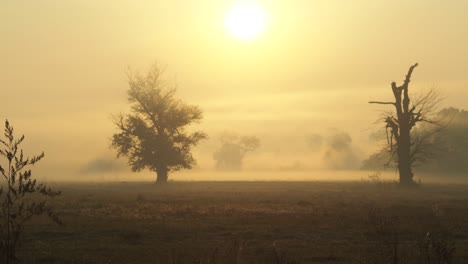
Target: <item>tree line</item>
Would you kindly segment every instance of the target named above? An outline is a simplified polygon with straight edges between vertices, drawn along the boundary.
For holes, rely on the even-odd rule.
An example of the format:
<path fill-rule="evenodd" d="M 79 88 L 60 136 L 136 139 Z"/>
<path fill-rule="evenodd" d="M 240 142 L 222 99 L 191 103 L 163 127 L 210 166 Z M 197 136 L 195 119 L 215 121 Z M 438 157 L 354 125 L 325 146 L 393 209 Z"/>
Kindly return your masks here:
<path fill-rule="evenodd" d="M 208 136 L 203 131 L 189 131 L 188 126 L 193 123 L 199 123 L 202 119 L 202 112 L 199 107 L 187 104 L 175 98 L 175 89 L 167 86 L 163 79 L 161 71 L 155 64 L 145 76 L 138 73 L 130 73 L 128 77 L 128 101 L 131 107 L 131 113 L 118 115 L 114 121 L 118 131 L 112 137 L 112 147 L 116 149 L 119 157 L 126 156 L 129 164 L 133 171 L 139 171 L 146 168 L 157 173 L 156 182 L 165 184 L 168 180 L 168 173 L 182 169 L 190 169 L 196 162 L 191 153 L 191 149 Z M 393 106 L 393 110 L 387 111 L 380 120 L 386 130 L 387 147 L 375 156 L 380 158 L 384 156 L 388 159 L 386 166 L 392 163 L 398 168 L 400 185 L 414 185 L 414 177 L 413 168 L 416 164 L 426 162 L 433 157 L 436 147 L 435 143 L 440 133 L 447 127 L 446 118 L 441 118 L 444 112 L 438 114 L 434 113 L 440 102 L 440 96 L 432 90 L 425 93 L 418 97 L 411 98 L 410 89 L 410 84 L 413 73 L 418 64 L 414 64 L 410 67 L 402 84 L 392 83 L 390 88 L 395 100 L 390 102 L 372 101 L 368 103 Z M 257 148 L 259 144 L 259 139 L 250 137 L 224 140 L 222 148 L 213 155 L 218 168 L 231 169 L 239 168 L 245 154 Z M 449 112 L 454 110 L 445 110 Z"/>

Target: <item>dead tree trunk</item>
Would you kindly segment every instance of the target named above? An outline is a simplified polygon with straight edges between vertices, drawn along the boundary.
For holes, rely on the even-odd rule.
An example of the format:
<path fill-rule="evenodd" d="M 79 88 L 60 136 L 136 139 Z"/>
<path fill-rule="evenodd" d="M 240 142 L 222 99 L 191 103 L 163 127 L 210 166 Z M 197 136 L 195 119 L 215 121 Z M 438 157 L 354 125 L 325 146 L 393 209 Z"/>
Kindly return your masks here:
<path fill-rule="evenodd" d="M 411 130 L 422 118 L 421 112 L 416 111 L 416 107 L 414 106 L 410 108 L 411 101 L 408 92 L 408 88 L 414 68 L 418 66 L 417 63 L 410 67 L 403 84 L 398 87 L 394 81 L 391 85 L 392 91 L 396 102 L 385 102 L 371 101 L 370 104 L 385 104 L 394 105 L 396 111 L 394 114 L 390 115 L 385 118 L 387 133 L 391 133 L 388 137 L 388 142 L 393 156 L 396 152 L 400 183 L 402 185 L 410 185 L 414 183 L 413 178 L 412 166 L 413 160 L 411 156 L 411 147 L 412 143 L 411 136 Z"/>

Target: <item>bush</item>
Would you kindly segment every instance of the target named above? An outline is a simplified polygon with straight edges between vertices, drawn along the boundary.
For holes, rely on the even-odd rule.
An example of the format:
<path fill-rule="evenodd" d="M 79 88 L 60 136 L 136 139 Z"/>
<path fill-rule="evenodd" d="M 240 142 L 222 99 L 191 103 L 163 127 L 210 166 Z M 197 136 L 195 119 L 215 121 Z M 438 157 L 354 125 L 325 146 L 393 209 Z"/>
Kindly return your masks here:
<path fill-rule="evenodd" d="M 46 214 L 56 223 L 61 224 L 60 220 L 52 209 L 45 200 L 41 200 L 36 196 L 49 197 L 54 197 L 60 195 L 60 192 L 54 191 L 43 184 L 38 184 L 36 179 L 32 178 L 32 172 L 28 167 L 33 166 L 44 157 L 44 153 L 30 158 L 24 156 L 23 151 L 19 148 L 24 139 L 24 135 L 19 139 L 14 138 L 13 128 L 6 120 L 5 127 L 4 139 L 0 139 L 0 145 L 3 145 L 4 149 L 0 149 L 0 156 L 5 164 L 0 161 L 0 173 L 3 177 L 0 190 L 0 200 L 2 201 L 0 213 L 0 252 L 6 263 L 12 263 L 18 260 L 16 254 L 25 224 L 35 216 Z"/>

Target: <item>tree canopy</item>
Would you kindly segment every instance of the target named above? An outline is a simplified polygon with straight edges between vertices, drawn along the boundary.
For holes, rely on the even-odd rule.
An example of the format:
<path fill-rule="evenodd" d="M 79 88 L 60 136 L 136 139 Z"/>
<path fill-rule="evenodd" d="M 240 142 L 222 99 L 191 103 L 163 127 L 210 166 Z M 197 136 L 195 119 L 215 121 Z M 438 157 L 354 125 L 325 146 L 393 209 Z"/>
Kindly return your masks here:
<path fill-rule="evenodd" d="M 190 169 L 197 163 L 191 152 L 193 146 L 197 145 L 199 141 L 207 137 L 205 133 L 201 131 L 190 132 L 187 128 L 192 123 L 201 121 L 203 117 L 201 109 L 197 106 L 186 104 L 175 97 L 176 90 L 163 80 L 163 72 L 155 64 L 145 76 L 137 73 L 129 73 L 128 78 L 129 89 L 128 98 L 131 108 L 131 114 L 120 114 L 114 121 L 119 131 L 112 136 L 112 147 L 116 149 L 119 157 L 124 156 L 128 158 L 128 162 L 133 171 L 140 171 L 146 168 L 157 172 L 157 182 L 167 182 L 169 172 L 184 169 Z"/>

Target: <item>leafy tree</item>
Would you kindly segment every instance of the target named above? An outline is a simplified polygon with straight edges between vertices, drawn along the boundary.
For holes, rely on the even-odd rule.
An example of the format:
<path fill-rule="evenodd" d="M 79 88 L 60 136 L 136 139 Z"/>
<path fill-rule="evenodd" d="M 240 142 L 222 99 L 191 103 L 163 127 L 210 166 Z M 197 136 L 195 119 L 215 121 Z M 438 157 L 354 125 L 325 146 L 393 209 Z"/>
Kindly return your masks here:
<path fill-rule="evenodd" d="M 22 233 L 24 229 L 25 223 L 35 216 L 46 214 L 56 223 L 62 224 L 56 214 L 46 201 L 39 199 L 38 195 L 45 197 L 53 197 L 58 196 L 61 192 L 54 191 L 43 184 L 38 184 L 36 179 L 32 178 L 32 174 L 31 170 L 26 168 L 34 165 L 44 157 L 44 153 L 30 158 L 24 156 L 23 151 L 19 148 L 24 139 L 24 135 L 19 139 L 14 139 L 13 126 L 12 128 L 7 120 L 5 126 L 5 140 L 0 138 L 0 144 L 5 148 L 0 150 L 0 157 L 4 157 L 6 165 L 0 163 L 0 173 L 3 177 L 4 181 L 0 190 L 0 200 L 2 201 L 0 215 L 0 251 L 4 257 L 5 263 L 12 263 L 17 261 L 16 251 L 19 246 Z"/>
<path fill-rule="evenodd" d="M 419 64 L 413 64 L 410 68 L 402 85 L 398 86 L 394 81 L 391 86 L 395 102 L 389 102 L 371 101 L 370 104 L 377 104 L 392 105 L 396 108 L 394 112 L 388 112 L 383 119 L 387 133 L 388 146 L 390 147 L 391 159 L 396 161 L 399 174 L 400 185 L 410 185 L 414 183 L 413 176 L 413 166 L 416 162 L 425 161 L 432 156 L 431 149 L 433 145 L 430 140 L 433 134 L 439 131 L 442 126 L 428 133 L 422 134 L 412 133 L 418 124 L 423 123 L 433 125 L 441 123 L 431 118 L 435 108 L 440 100 L 435 92 L 430 91 L 416 100 L 412 101 L 409 94 L 409 85 L 413 71 Z"/>
<path fill-rule="evenodd" d="M 216 168 L 223 170 L 241 170 L 244 158 L 247 153 L 256 150 L 260 145 L 260 140 L 255 136 L 239 136 L 235 134 L 224 134 L 220 139 L 222 144 L 219 150 L 214 153 L 213 157 L 216 161 Z"/>
<path fill-rule="evenodd" d="M 437 146 L 440 152 L 445 154 L 439 156 L 439 157 L 426 166 L 429 171 L 446 172 L 458 174 L 460 173 L 466 174 L 468 171 L 468 111 L 458 109 L 453 107 L 441 110 L 438 114 L 441 117 L 449 120 L 448 124 L 441 133 L 435 134 L 433 141 L 437 143 Z"/>
<path fill-rule="evenodd" d="M 131 73 L 128 76 L 128 100 L 131 106 L 131 113 L 118 116 L 115 121 L 118 131 L 112 137 L 112 147 L 116 149 L 119 157 L 124 156 L 128 158 L 128 162 L 133 171 L 140 171 L 146 168 L 157 172 L 157 183 L 166 183 L 168 179 L 168 172 L 191 168 L 196 162 L 192 155 L 191 148 L 207 137 L 205 133 L 200 131 L 194 132 L 187 131 L 187 126 L 202 119 L 202 112 L 199 107 L 186 104 L 175 97 L 175 89 L 170 87 L 162 80 L 162 72 L 155 64 L 145 76 Z"/>
<path fill-rule="evenodd" d="M 356 150 L 353 145 L 351 136 L 347 132 L 337 131 L 332 130 L 325 138 L 324 142 L 323 155 L 323 160 L 324 164 L 327 168 L 343 170 L 344 169 L 353 169 L 357 167 L 359 163 L 359 159 L 356 153 Z"/>

